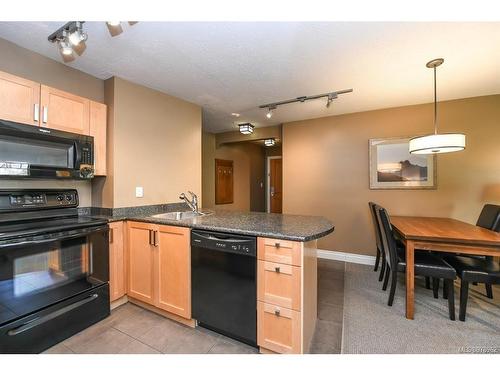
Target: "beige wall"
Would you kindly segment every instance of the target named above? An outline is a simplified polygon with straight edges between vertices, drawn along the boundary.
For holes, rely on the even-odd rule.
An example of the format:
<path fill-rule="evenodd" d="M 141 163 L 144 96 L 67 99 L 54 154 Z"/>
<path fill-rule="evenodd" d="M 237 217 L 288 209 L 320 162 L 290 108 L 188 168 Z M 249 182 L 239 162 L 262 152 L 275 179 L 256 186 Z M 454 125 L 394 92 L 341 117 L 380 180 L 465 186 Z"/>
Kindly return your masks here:
<path fill-rule="evenodd" d="M 283 124 L 284 213 L 322 215 L 332 220 L 335 225 L 335 233 L 319 240 L 318 247 L 324 249 L 374 255 L 374 237 L 367 201 L 374 201 L 386 207 L 390 214 L 452 217 L 474 224 L 485 202 L 500 203 L 500 95 L 495 95 L 442 102 L 439 106 L 440 132 L 464 132 L 467 137 L 467 149 L 461 152 L 439 155 L 437 168 L 438 190 L 414 190 L 406 191 L 369 190 L 368 139 L 373 138 L 412 136 L 432 132 L 433 106 L 429 104 L 386 109 Z"/>
<path fill-rule="evenodd" d="M 181 192 L 189 190 L 201 195 L 201 107 L 157 91 L 115 77 L 106 82 L 106 99 L 111 108 L 108 126 L 110 137 L 109 162 L 111 173 L 102 183 L 102 187 L 93 194 L 103 193 L 94 200 L 100 201 L 103 207 L 123 207 L 156 204 L 179 201 L 178 197 Z M 135 186 L 144 187 L 144 198 L 135 198 Z"/>
<path fill-rule="evenodd" d="M 264 151 L 262 147 L 256 144 L 249 142 L 242 142 L 226 144 L 216 149 L 216 135 L 205 132 L 203 134 L 203 200 L 202 204 L 204 208 L 220 208 L 232 210 L 249 211 L 265 211 L 265 190 L 263 186 L 265 170 L 265 162 Z M 233 160 L 234 178 L 234 203 L 215 206 L 215 158 L 222 159 Z"/>
<path fill-rule="evenodd" d="M 12 74 L 72 93 L 78 95 L 89 98 L 96 101 L 103 102 L 104 94 L 104 85 L 103 81 L 87 74 L 36 53 L 23 48 L 5 40 L 0 38 L 0 70 Z M 85 181 L 65 181 L 43 180 L 0 180 L 0 188 L 77 188 L 80 199 L 80 207 L 91 206 L 91 182 Z"/>

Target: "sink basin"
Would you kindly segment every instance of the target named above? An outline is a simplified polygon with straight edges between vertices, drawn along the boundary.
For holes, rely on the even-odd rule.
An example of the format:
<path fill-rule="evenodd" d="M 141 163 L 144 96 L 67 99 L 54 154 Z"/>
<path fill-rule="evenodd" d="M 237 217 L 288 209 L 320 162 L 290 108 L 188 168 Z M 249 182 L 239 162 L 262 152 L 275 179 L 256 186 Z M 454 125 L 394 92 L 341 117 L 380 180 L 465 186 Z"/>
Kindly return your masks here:
<path fill-rule="evenodd" d="M 157 218 L 170 220 L 174 220 L 178 221 L 190 219 L 211 214 L 210 212 L 205 212 L 199 211 L 201 212 L 185 211 L 178 211 L 174 212 L 171 212 L 153 215 L 152 216 L 152 217 Z"/>

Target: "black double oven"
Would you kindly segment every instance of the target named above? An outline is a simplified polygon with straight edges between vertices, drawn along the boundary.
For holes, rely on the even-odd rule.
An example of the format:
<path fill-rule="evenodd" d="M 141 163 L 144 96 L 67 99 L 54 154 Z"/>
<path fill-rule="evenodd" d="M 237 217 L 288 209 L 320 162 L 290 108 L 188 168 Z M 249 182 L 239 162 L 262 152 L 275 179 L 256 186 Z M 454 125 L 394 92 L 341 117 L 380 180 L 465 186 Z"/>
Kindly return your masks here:
<path fill-rule="evenodd" d="M 77 215 L 78 195 L 76 190 L 0 190 L 0 353 L 38 353 L 108 316 L 110 312 L 109 295 L 109 273 L 108 226 L 106 221 Z"/>

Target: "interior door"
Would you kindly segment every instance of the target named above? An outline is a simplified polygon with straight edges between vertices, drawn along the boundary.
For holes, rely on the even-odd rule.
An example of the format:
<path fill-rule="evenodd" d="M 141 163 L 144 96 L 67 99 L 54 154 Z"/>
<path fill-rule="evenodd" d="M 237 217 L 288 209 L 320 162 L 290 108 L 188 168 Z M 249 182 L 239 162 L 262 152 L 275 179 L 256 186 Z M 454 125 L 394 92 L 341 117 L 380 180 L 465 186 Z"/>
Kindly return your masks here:
<path fill-rule="evenodd" d="M 191 265 L 190 242 L 190 230 L 187 228 L 158 225 L 156 244 L 156 271 L 155 275 L 157 288 L 157 307 L 188 319 L 191 319 Z"/>
<path fill-rule="evenodd" d="M 90 102 L 88 99 L 46 86 L 41 85 L 41 101 L 42 111 L 41 126 L 73 133 L 88 135 L 89 131 Z"/>
<path fill-rule="evenodd" d="M 270 159 L 270 169 L 269 173 L 270 181 L 270 213 L 282 213 L 282 158 L 276 159 Z"/>
<path fill-rule="evenodd" d="M 2 72 L 0 72 L 0 119 L 32 125 L 39 126 L 40 109 L 39 111 L 40 93 L 40 84 L 36 82 L 31 81 Z"/>
<path fill-rule="evenodd" d="M 129 296 L 150 304 L 154 304 L 154 248 L 152 239 L 153 237 L 153 230 L 157 226 L 145 223 L 128 222 L 128 294 Z"/>

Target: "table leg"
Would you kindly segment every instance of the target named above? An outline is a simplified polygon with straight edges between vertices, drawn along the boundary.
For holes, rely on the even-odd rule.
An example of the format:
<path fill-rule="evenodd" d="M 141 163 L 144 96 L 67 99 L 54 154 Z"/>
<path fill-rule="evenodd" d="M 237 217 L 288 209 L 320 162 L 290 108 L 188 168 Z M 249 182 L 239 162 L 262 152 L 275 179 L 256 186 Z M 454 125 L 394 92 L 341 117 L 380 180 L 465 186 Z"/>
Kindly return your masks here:
<path fill-rule="evenodd" d="M 406 241 L 406 319 L 414 319 L 414 243 L 411 241 Z"/>

